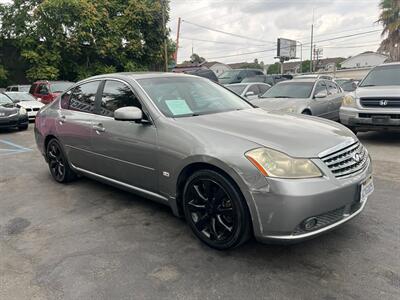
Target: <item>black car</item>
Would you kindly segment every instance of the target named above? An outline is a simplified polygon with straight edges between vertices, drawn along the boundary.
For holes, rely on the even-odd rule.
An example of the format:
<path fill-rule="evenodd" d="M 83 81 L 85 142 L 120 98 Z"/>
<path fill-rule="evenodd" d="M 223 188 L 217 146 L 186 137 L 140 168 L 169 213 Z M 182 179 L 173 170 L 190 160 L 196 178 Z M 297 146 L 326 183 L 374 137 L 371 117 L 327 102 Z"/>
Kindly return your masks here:
<path fill-rule="evenodd" d="M 194 70 L 186 71 L 184 73 L 192 75 L 195 75 L 201 77 L 207 78 L 213 81 L 219 83 L 218 78 L 212 70 L 208 69 L 198 69 Z"/>
<path fill-rule="evenodd" d="M 0 128 L 17 128 L 20 130 L 27 130 L 29 122 L 27 111 L 23 108 L 18 108 L 14 102 L 6 95 L 0 92 Z"/>
<path fill-rule="evenodd" d="M 246 78 L 259 76 L 264 74 L 261 70 L 257 69 L 233 69 L 223 72 L 218 78 L 219 82 L 224 85 L 229 84 L 240 83 Z"/>

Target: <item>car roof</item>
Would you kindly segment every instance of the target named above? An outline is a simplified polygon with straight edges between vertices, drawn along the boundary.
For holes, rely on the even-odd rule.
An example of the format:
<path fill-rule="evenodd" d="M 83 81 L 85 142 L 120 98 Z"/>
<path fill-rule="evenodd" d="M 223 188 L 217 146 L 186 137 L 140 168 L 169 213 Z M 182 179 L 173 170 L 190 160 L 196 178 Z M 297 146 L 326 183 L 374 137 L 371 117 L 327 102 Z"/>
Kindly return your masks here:
<path fill-rule="evenodd" d="M 384 63 L 378 66 L 382 66 L 395 65 L 400 65 L 400 62 L 393 62 L 389 63 Z"/>
<path fill-rule="evenodd" d="M 115 73 L 105 74 L 94 76 L 86 79 L 99 79 L 112 77 L 123 78 L 123 77 L 136 80 L 142 79 L 159 78 L 175 78 L 186 77 L 199 78 L 199 76 L 196 76 L 184 73 L 161 72 L 160 72 L 122 72 L 118 73 Z"/>
<path fill-rule="evenodd" d="M 289 83 L 290 84 L 292 82 L 297 82 L 295 83 L 301 82 L 305 82 L 314 83 L 319 80 L 326 80 L 328 79 L 314 78 L 293 78 L 295 79 L 289 80 L 281 81 L 276 84 L 287 83 L 285 84 Z"/>
<path fill-rule="evenodd" d="M 47 81 L 49 80 L 39 80 L 37 81 L 36 81 L 32 84 L 48 83 L 73 83 L 73 82 L 65 80 Z"/>

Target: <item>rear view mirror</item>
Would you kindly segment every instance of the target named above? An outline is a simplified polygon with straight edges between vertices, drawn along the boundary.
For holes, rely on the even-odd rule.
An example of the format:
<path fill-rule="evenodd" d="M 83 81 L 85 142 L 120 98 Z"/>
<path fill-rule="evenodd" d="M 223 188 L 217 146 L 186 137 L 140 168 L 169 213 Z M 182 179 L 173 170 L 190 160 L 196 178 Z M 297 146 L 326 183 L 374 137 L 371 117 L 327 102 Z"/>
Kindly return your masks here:
<path fill-rule="evenodd" d="M 137 122 L 142 120 L 143 116 L 143 114 L 142 110 L 136 107 L 123 107 L 114 111 L 114 119 L 120 121 L 133 121 Z"/>
<path fill-rule="evenodd" d="M 245 97 L 253 96 L 256 94 L 252 91 L 249 91 L 245 93 Z"/>
<path fill-rule="evenodd" d="M 328 95 L 326 91 L 322 91 L 318 92 L 317 94 L 315 94 L 314 98 L 317 99 L 319 99 L 326 98 Z"/>

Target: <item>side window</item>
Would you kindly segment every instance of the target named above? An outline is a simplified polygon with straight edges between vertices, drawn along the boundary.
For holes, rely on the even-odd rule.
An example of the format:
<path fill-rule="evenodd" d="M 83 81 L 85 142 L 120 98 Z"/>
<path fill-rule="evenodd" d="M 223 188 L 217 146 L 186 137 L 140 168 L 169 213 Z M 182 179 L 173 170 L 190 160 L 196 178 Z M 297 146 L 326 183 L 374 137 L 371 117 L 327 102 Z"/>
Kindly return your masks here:
<path fill-rule="evenodd" d="M 11 91 L 18 91 L 18 87 L 13 87 L 12 86 Z"/>
<path fill-rule="evenodd" d="M 255 74 L 258 75 L 264 75 L 262 71 L 255 71 Z"/>
<path fill-rule="evenodd" d="M 339 93 L 339 91 L 335 83 L 331 82 L 327 81 L 329 82 L 326 82 L 326 83 L 328 90 L 328 94 L 335 94 Z"/>
<path fill-rule="evenodd" d="M 10 91 L 12 89 L 9 87 L 7 87 L 5 91 Z"/>
<path fill-rule="evenodd" d="M 256 73 L 256 72 L 252 70 L 248 70 L 247 73 L 247 77 L 255 77 Z"/>
<path fill-rule="evenodd" d="M 100 114 L 104 116 L 113 117 L 114 115 L 114 111 L 120 108 L 128 106 L 132 106 L 137 107 L 141 109 L 142 108 L 141 103 L 129 87 L 125 84 L 118 81 L 108 80 L 105 85 L 104 88 L 101 100 L 101 109 Z"/>
<path fill-rule="evenodd" d="M 70 99 L 70 98 L 72 94 L 72 90 L 68 91 L 61 96 L 61 107 L 64 109 L 69 109 Z"/>
<path fill-rule="evenodd" d="M 30 94 L 34 94 L 37 86 L 37 84 L 32 84 L 29 90 L 29 92 Z"/>
<path fill-rule="evenodd" d="M 71 94 L 69 102 L 69 109 L 77 111 L 89 113 L 93 113 L 95 105 L 95 100 L 99 84 L 99 81 L 96 81 L 83 84 L 74 88 Z"/>
<path fill-rule="evenodd" d="M 260 92 L 258 87 L 259 86 L 254 84 L 252 85 L 248 88 L 247 92 L 252 92 L 255 94 L 253 95 L 258 95 Z"/>
<path fill-rule="evenodd" d="M 260 84 L 259 86 L 258 84 L 258 86 L 260 90 L 260 94 L 264 94 L 265 92 L 269 90 L 270 87 L 267 85 Z"/>
<path fill-rule="evenodd" d="M 325 82 L 320 80 L 317 84 L 314 92 L 314 96 L 319 93 L 324 91 L 327 92 L 326 86 Z"/>
<path fill-rule="evenodd" d="M 47 84 L 40 84 L 38 90 L 38 94 L 42 95 L 46 95 L 50 92 L 49 91 Z"/>
<path fill-rule="evenodd" d="M 242 70 L 242 72 L 241 70 L 238 76 L 239 78 L 243 79 L 247 77 L 246 73 L 247 75 L 247 71 Z"/>

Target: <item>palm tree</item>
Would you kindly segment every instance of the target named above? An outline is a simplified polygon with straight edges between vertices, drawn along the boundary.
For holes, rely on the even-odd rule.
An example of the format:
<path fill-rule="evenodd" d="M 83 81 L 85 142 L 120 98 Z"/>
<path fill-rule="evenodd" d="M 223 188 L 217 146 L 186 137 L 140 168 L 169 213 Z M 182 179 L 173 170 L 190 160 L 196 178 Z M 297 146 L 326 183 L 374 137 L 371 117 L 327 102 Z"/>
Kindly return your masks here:
<path fill-rule="evenodd" d="M 400 61 L 400 0 L 382 0 L 380 3 L 381 13 L 378 22 L 382 24 L 384 28 L 382 32 L 382 37 L 386 37 L 381 43 L 380 47 L 378 51 L 388 54 L 393 61 Z"/>

